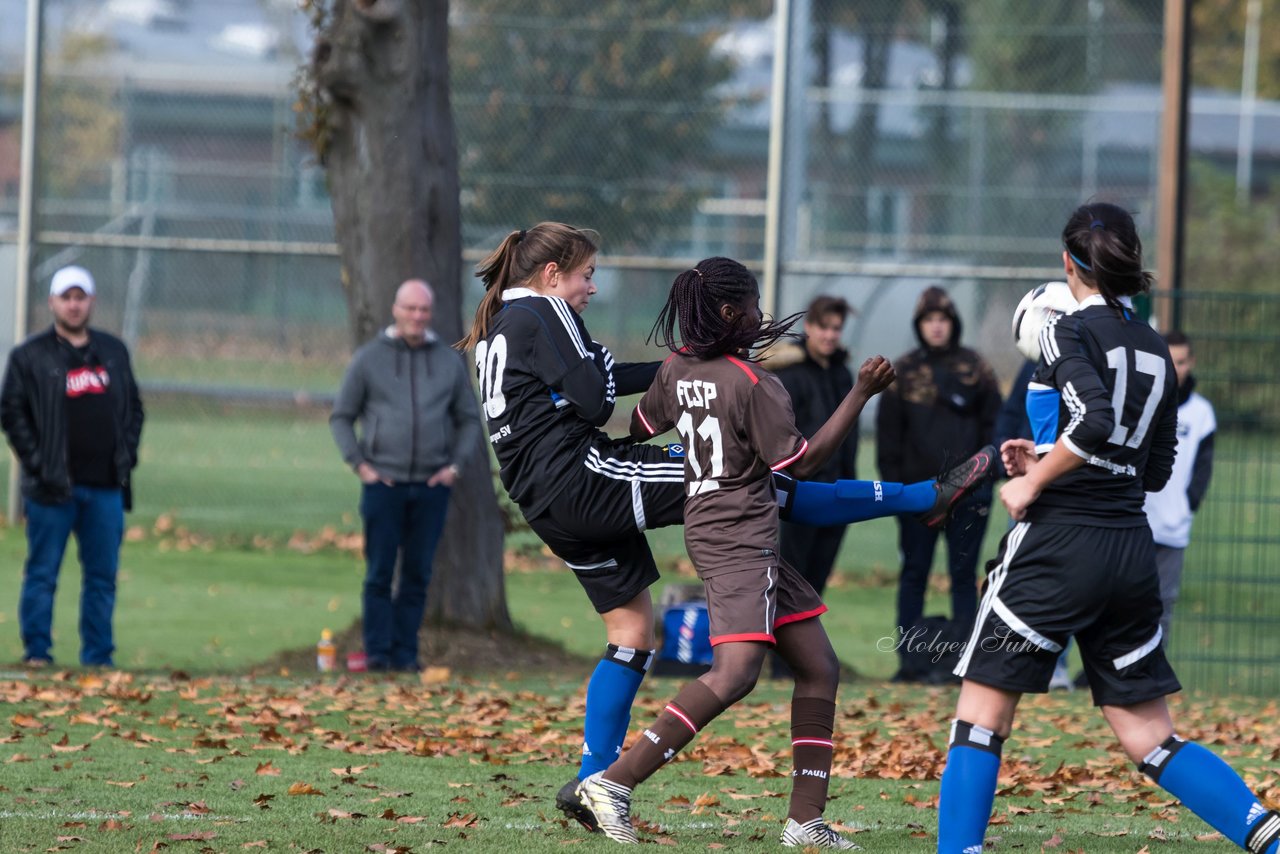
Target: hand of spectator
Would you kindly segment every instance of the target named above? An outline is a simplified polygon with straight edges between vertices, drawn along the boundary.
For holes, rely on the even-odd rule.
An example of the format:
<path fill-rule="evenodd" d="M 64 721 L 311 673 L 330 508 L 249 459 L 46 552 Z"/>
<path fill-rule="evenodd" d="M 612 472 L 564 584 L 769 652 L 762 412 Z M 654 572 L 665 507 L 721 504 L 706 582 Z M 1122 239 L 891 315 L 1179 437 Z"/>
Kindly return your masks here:
<path fill-rule="evenodd" d="M 1026 510 L 1039 496 L 1040 490 L 1032 484 L 1030 480 L 1024 476 L 1017 476 L 1008 481 L 1000 488 L 1000 498 L 1013 521 L 1021 521 L 1025 516 Z"/>
<path fill-rule="evenodd" d="M 363 484 L 370 485 L 379 482 L 389 486 L 393 485 L 392 481 L 384 477 L 374 468 L 368 462 L 361 462 L 356 469 L 356 473 Z"/>
<path fill-rule="evenodd" d="M 868 399 L 889 387 L 896 378 L 896 374 L 891 363 L 882 356 L 878 355 L 864 361 L 859 370 L 856 385 L 865 395 Z"/>
<path fill-rule="evenodd" d="M 1029 439 L 1013 438 L 1005 441 L 1000 448 L 1002 462 L 1009 477 L 1018 477 L 1026 474 L 1038 461 L 1034 443 Z"/>
<path fill-rule="evenodd" d="M 431 476 L 427 482 L 428 487 L 441 486 L 452 487 L 456 481 L 458 473 L 457 469 L 454 465 L 450 464 L 441 469 Z"/>

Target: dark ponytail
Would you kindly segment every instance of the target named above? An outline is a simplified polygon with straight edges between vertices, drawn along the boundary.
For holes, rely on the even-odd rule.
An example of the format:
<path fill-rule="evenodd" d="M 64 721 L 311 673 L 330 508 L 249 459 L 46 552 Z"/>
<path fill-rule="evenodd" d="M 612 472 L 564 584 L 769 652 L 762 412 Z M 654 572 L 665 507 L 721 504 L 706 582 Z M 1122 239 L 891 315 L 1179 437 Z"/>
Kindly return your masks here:
<path fill-rule="evenodd" d="M 756 347 L 766 347 L 786 335 L 804 313 L 797 313 L 779 321 L 757 322 L 742 312 L 731 322 L 725 322 L 720 308 L 726 304 L 743 309 L 752 296 L 758 296 L 759 288 L 755 277 L 739 262 L 724 257 L 713 257 L 699 262 L 694 268 L 679 274 L 673 282 L 668 298 L 647 339 L 662 344 L 674 352 L 681 349 L 698 358 L 709 359 L 725 354 L 737 355 Z"/>
<path fill-rule="evenodd" d="M 486 292 L 479 305 L 469 335 L 454 346 L 461 350 L 471 349 L 488 334 L 489 324 L 502 305 L 502 294 L 507 288 L 527 284 L 546 264 L 555 262 L 562 271 L 569 272 L 579 269 L 599 250 L 600 238 L 597 232 L 554 222 L 543 222 L 527 230 L 512 231 L 494 251 L 478 265 L 475 275 L 484 281 Z"/>
<path fill-rule="evenodd" d="M 1122 308 L 1120 298 L 1149 292 L 1153 278 L 1142 266 L 1142 247 L 1132 216 L 1122 208 L 1108 203 L 1092 203 L 1077 208 L 1065 226 L 1062 235 L 1063 244 L 1076 266 L 1081 279 L 1096 287 L 1109 304 L 1118 309 Z"/>

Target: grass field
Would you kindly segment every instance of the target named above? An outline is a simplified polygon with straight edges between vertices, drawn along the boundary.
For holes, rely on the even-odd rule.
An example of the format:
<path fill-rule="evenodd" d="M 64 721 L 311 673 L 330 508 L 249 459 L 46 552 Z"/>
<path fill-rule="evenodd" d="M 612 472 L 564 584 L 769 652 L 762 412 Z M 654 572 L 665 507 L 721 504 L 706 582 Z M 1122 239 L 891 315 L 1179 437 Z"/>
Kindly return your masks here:
<path fill-rule="evenodd" d="M 0 673 L 6 726 L 0 740 L 0 851 L 158 851 L 401 851 L 448 845 L 533 852 L 608 846 L 565 825 L 549 801 L 575 768 L 586 667 L 466 678 L 437 672 L 427 682 L 285 673 L 273 662 L 282 651 L 309 648 L 324 627 L 347 627 L 358 613 L 362 566 L 355 554 L 329 547 L 306 554 L 287 545 L 299 530 L 308 544 L 325 525 L 344 533 L 357 529 L 355 480 L 336 459 L 322 415 L 155 405 L 148 424 L 131 540 L 123 550 L 117 633 L 122 674 L 71 670 Z M 841 658 L 863 675 L 842 688 L 831 816 L 870 851 L 933 851 L 942 743 L 954 703 L 954 688 L 904 688 L 883 682 L 897 663 L 882 641 L 891 630 L 897 558 L 895 525 L 886 519 L 851 528 L 829 593 L 826 625 Z M 1006 756 L 990 851 L 1052 850 L 1102 852 L 1231 850 L 1119 758 L 1084 694 L 1028 698 Z M 746 703 L 717 721 L 686 756 L 665 770 L 636 797 L 645 840 L 686 850 L 773 850 L 787 801 L 786 687 L 766 679 Z M 1176 700 L 1181 732 L 1211 745 L 1274 801 L 1280 794 L 1275 771 L 1278 711 L 1273 693 L 1260 698 L 1190 695 Z M 509 606 L 520 628 L 586 657 L 599 652 L 599 623 L 566 570 L 537 567 L 507 574 Z M 0 529 L 0 560 L 12 569 L 0 575 L 0 663 L 18 659 L 16 602 L 25 545 L 21 530 Z M 63 666 L 75 660 L 78 580 L 72 547 L 57 600 L 55 653 Z M 672 679 L 648 680 L 635 721 L 648 720 L 679 685 Z M 653 532 L 654 549 L 669 569 L 682 557 L 681 530 Z M 985 548 L 991 555 L 1005 522 L 997 510 Z M 929 612 L 946 611 L 945 590 L 931 589 Z M 516 535 L 509 545 L 530 546 L 529 535 Z"/>
<path fill-rule="evenodd" d="M 480 850 L 558 851 L 569 845 L 604 851 L 613 844 L 568 825 L 549 805 L 556 789 L 573 775 L 580 739 L 582 677 L 501 677 L 430 684 L 382 679 L 179 678 L 85 673 L 0 682 L 9 727 L 0 747 L 6 782 L 0 789 L 0 847 L 7 852 L 62 850 L 124 852 L 161 850 L 408 851 L 454 844 Z M 1112 753 L 1101 722 L 1076 695 L 1034 698 L 1024 705 L 1021 731 L 1006 749 L 999 797 L 988 841 L 992 851 L 1049 850 L 1102 852 L 1230 850 L 1211 831 Z M 644 822 L 641 839 L 683 850 L 773 851 L 786 805 L 788 754 L 785 691 L 765 684 L 748 700 L 712 724 L 692 747 L 636 794 L 635 813 Z M 937 782 L 954 694 L 948 689 L 903 689 L 879 685 L 848 688 L 841 697 L 829 816 L 870 851 L 921 852 L 935 850 Z M 1181 704 L 1184 734 L 1219 745 L 1224 721 L 1245 732 L 1274 734 L 1275 702 Z M 1257 787 L 1278 796 L 1270 743 L 1256 739 L 1237 747 L 1216 747 Z M 672 680 L 652 679 L 643 687 L 635 716 L 650 720 L 677 686 Z"/>
<path fill-rule="evenodd" d="M 280 651 L 314 644 L 323 628 L 342 629 L 359 616 L 363 567 L 355 557 L 333 550 L 307 556 L 285 549 L 251 550 L 192 545 L 175 537 L 154 538 L 125 545 L 122 555 L 115 624 L 117 646 L 116 663 L 123 668 L 165 671 L 179 669 L 191 672 L 243 673 Z M 16 610 L 26 543 L 20 531 L 0 529 L 0 560 L 12 570 L 0 575 L 0 661 L 8 665 L 22 658 Z M 80 581 L 72 543 L 64 566 L 55 605 L 53 654 L 60 665 L 73 665 L 78 659 L 77 617 Z"/>

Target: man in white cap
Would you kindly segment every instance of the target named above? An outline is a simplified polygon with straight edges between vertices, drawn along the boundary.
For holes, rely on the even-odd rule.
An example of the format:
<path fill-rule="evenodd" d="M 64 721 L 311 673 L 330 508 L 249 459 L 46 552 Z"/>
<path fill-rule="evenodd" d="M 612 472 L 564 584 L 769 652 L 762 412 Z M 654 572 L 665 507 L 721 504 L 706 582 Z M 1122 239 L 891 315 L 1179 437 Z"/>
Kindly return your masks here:
<path fill-rule="evenodd" d="M 20 463 L 27 525 L 28 551 L 19 606 L 19 620 L 26 664 L 35 668 L 52 664 L 52 611 L 59 570 L 69 536 L 76 534 L 83 574 L 80 613 L 81 665 L 111 667 L 114 648 L 112 627 L 119 553 L 124 527 L 123 512 L 131 507 L 130 474 L 136 464 L 144 415 L 127 348 L 119 338 L 89 327 L 95 296 L 92 274 L 80 266 L 59 268 L 52 278 L 48 302 L 54 321 L 52 327 L 34 335 L 11 352 L 0 392 L 0 423 Z"/>

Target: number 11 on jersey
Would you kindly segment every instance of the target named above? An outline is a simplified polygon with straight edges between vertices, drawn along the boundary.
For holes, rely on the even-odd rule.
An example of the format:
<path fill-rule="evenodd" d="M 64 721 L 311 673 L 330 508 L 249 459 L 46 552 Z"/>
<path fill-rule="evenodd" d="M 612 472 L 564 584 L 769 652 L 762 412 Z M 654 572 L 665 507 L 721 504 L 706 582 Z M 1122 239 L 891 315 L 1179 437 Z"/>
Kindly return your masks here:
<path fill-rule="evenodd" d="M 687 452 L 686 457 L 691 468 L 695 479 L 688 484 L 688 495 L 692 496 L 719 489 L 718 479 L 724 471 L 723 444 L 719 420 L 710 414 L 704 416 L 695 429 L 693 414 L 685 408 L 676 423 L 676 427 L 685 442 Z M 711 402 L 718 396 L 715 383 L 701 380 L 678 380 L 676 384 L 676 396 L 678 405 L 709 410 Z M 707 468 L 699 457 L 698 436 L 712 445 L 708 476 L 704 478 L 704 472 Z"/>

